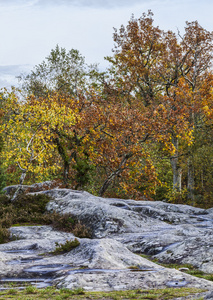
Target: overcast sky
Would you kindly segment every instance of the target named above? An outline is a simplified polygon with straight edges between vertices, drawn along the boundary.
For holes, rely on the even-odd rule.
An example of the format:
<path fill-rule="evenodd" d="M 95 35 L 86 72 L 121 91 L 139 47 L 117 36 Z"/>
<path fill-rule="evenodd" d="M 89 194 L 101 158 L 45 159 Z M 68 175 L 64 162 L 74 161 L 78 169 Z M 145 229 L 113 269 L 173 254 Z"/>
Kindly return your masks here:
<path fill-rule="evenodd" d="M 155 25 L 159 25 L 160 28 L 166 30 L 170 29 L 176 31 L 177 27 L 182 31 L 186 21 L 191 21 L 198 20 L 201 25 L 209 31 L 213 31 L 213 20 L 212 16 L 213 8 L 213 0 L 0 0 L 0 87 L 5 86 L 9 86 L 16 83 L 15 76 L 32 69 L 37 64 L 41 63 L 44 59 L 57 44 L 69 50 L 73 48 L 78 49 L 85 58 L 87 63 L 99 63 L 102 70 L 107 65 L 104 61 L 104 56 L 111 55 L 111 50 L 113 47 L 113 27 L 119 28 L 121 24 L 126 25 L 132 14 L 136 17 L 140 17 L 142 13 L 151 9 L 154 14 Z"/>

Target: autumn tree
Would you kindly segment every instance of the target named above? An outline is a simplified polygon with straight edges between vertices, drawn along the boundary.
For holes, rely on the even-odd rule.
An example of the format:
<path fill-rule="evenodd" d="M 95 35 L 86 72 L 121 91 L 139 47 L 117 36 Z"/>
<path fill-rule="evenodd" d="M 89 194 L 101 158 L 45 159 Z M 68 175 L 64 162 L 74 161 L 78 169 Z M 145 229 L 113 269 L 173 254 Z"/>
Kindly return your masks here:
<path fill-rule="evenodd" d="M 142 127 L 141 122 L 147 123 L 148 117 L 143 107 L 140 107 L 141 111 L 138 111 L 139 107 L 127 104 L 123 106 L 123 102 L 113 94 L 107 96 L 107 101 L 100 99 L 96 106 L 94 105 L 90 108 L 94 111 L 92 120 L 90 119 L 91 123 L 84 126 L 89 129 L 88 134 L 85 138 L 86 140 L 90 140 L 87 150 L 90 154 L 90 158 L 97 167 L 102 170 L 102 180 L 100 184 L 99 195 L 103 196 L 112 184 L 118 181 L 117 188 L 119 190 L 123 190 L 126 194 L 138 197 L 139 193 L 136 188 L 140 174 L 138 170 L 143 168 L 145 171 L 145 167 L 149 160 L 149 156 L 143 145 L 146 145 L 147 135 L 146 126 Z M 154 171 L 149 177 L 150 183 L 155 181 Z"/>
<path fill-rule="evenodd" d="M 209 91 L 205 90 L 206 91 L 205 95 L 202 95 L 205 88 L 206 83 L 210 81 L 210 74 L 212 65 L 213 51 L 213 33 L 208 31 L 204 29 L 196 22 L 186 22 L 185 34 L 181 41 L 181 43 L 185 53 L 189 53 L 186 64 L 188 68 L 187 72 L 185 72 L 184 77 L 189 86 L 189 87 L 192 92 L 192 107 L 190 117 L 190 121 L 193 125 L 195 130 L 197 130 L 197 126 L 201 126 L 201 117 L 200 110 L 202 110 L 203 104 L 203 99 L 209 96 Z M 189 148 L 188 169 L 188 183 L 187 187 L 189 192 L 189 197 L 194 203 L 194 174 L 193 157 L 193 153 Z"/>
<path fill-rule="evenodd" d="M 80 189 L 88 189 L 102 196 L 107 194 L 111 186 L 115 186 L 118 194 L 136 198 L 154 193 L 157 185 L 161 183 L 157 170 L 160 159 L 170 164 L 170 170 L 173 174 L 172 184 L 175 191 L 180 192 L 183 181 L 182 174 L 187 177 L 188 197 L 193 200 L 195 169 L 194 159 L 202 148 L 202 140 L 199 136 L 211 122 L 212 80 L 211 68 L 212 52 L 212 34 L 204 29 L 196 22 L 187 23 L 183 34 L 164 31 L 154 25 L 153 13 L 149 11 L 138 19 L 132 17 L 127 26 L 121 26 L 120 30 L 115 29 L 114 38 L 115 45 L 113 55 L 107 58 L 111 65 L 107 72 L 99 73 L 96 67 L 89 68 L 78 51 L 73 49 L 67 52 L 64 48 L 57 47 L 51 51 L 50 55 L 27 76 L 22 78 L 25 101 L 21 103 L 14 97 L 8 96 L 9 123 L 3 130 L 10 132 L 7 138 L 8 148 L 7 153 L 12 153 L 10 158 L 24 170 L 31 171 L 31 167 L 39 166 L 51 173 L 51 166 L 55 166 L 62 174 L 64 185 Z M 20 155 L 19 164 L 14 160 L 14 148 Z M 43 137 L 45 149 L 39 147 L 39 141 Z M 19 134 L 13 135 L 16 122 Z M 90 180 L 92 174 L 93 188 Z M 54 121 L 51 125 L 51 117 Z"/>
<path fill-rule="evenodd" d="M 7 180 L 7 176 L 6 171 L 3 165 L 3 159 L 1 154 L 2 154 L 4 147 L 4 139 L 3 137 L 4 133 L 0 133 L 0 188 L 1 190 L 4 186 L 5 187 Z M 0 101 L 0 126 L 2 126 L 6 120 L 5 119 L 5 111 L 4 107 L 5 103 L 5 100 L 3 96 L 3 92 L 1 92 Z"/>
<path fill-rule="evenodd" d="M 20 183 L 19 187 L 13 197 L 13 201 L 15 199 L 25 180 L 27 174 L 31 172 L 37 175 L 38 179 L 41 179 L 43 174 L 55 173 L 59 166 L 58 162 L 53 159 L 56 151 L 56 145 L 54 141 L 57 137 L 57 131 L 62 131 L 66 133 L 75 123 L 75 112 L 65 104 L 65 100 L 61 97 L 59 102 L 58 95 L 50 96 L 43 101 L 40 101 L 34 97 L 31 97 L 22 102 L 17 98 L 16 94 L 13 92 L 6 95 L 7 99 L 5 107 L 7 114 L 7 122 L 1 124 L 1 132 L 5 133 L 3 134 L 5 146 L 3 153 L 4 163 L 8 166 L 12 164 L 17 166 L 21 172 L 19 183 Z"/>
<path fill-rule="evenodd" d="M 197 22 L 187 23 L 183 37 L 170 31 L 165 32 L 154 26 L 153 14 L 149 10 L 148 15 L 144 14 L 138 19 L 132 18 L 126 27 L 122 26 L 119 31 L 115 29 L 114 39 L 115 45 L 113 58 L 107 58 L 112 64 L 111 72 L 115 75 L 117 85 L 120 89 L 122 94 L 134 96 L 135 101 L 142 101 L 146 107 L 152 107 L 153 113 L 159 105 L 167 111 L 167 135 L 164 130 L 165 140 L 171 140 L 173 147 L 173 152 L 170 151 L 170 159 L 173 172 L 173 186 L 177 191 L 181 191 L 181 175 L 180 158 L 182 155 L 180 145 L 184 144 L 189 148 L 192 141 L 192 135 L 195 125 L 195 121 L 194 117 L 199 110 L 199 105 L 202 105 L 199 96 L 202 81 L 205 77 L 211 65 L 212 45 L 212 34 L 201 27 Z M 189 194 L 192 185 L 191 181 L 192 177 L 189 171 L 188 180 L 188 184 Z M 153 115 L 153 129 L 156 119 Z"/>
<path fill-rule="evenodd" d="M 169 32 L 165 34 L 166 42 L 165 54 L 161 60 L 159 72 L 164 82 L 166 89 L 166 93 L 170 98 L 172 97 L 177 104 L 170 109 L 177 109 L 178 106 L 182 108 L 183 112 L 186 111 L 189 115 L 188 121 L 192 129 L 196 131 L 197 118 L 199 114 L 199 110 L 202 105 L 202 100 L 200 96 L 200 91 L 211 67 L 212 55 L 212 34 L 200 26 L 197 21 L 193 22 L 186 22 L 185 31 L 183 37 L 178 32 L 178 36 L 173 33 Z M 173 134 L 173 141 L 176 151 L 175 155 L 171 159 L 171 163 L 174 175 L 173 179 L 174 187 L 176 184 L 177 190 L 181 191 L 181 175 L 182 171 L 180 167 L 179 143 L 177 135 Z M 188 181 L 187 185 L 189 193 L 189 198 L 193 199 L 194 180 L 193 171 L 193 167 L 189 153 L 191 145 L 188 149 Z M 185 90 L 182 94 L 182 99 L 177 99 L 177 88 Z"/>
<path fill-rule="evenodd" d="M 85 63 L 84 57 L 80 54 L 78 50 L 72 49 L 67 52 L 65 48 L 61 48 L 57 45 L 55 49 L 52 49 L 49 55 L 41 64 L 37 65 L 31 73 L 26 76 L 20 76 L 20 79 L 25 96 L 33 95 L 42 103 L 50 95 L 58 94 L 67 99 L 73 98 L 72 108 L 76 109 L 76 113 L 81 119 L 81 115 L 85 109 L 90 106 L 93 99 L 93 86 L 100 85 L 97 80 L 99 74 L 95 65 L 89 66 Z M 72 131 L 65 133 L 62 129 L 62 131 L 57 130 L 57 137 L 53 140 L 63 163 L 63 181 L 66 186 L 69 180 L 69 172 L 75 170 L 77 183 L 75 187 L 82 183 L 85 179 L 90 168 L 87 154 L 81 150 L 81 144 L 84 136 L 83 132 L 79 131 L 80 125 L 73 127 Z M 66 105 L 70 109 L 70 102 L 68 101 Z M 72 170 L 69 168 L 75 168 Z"/>
<path fill-rule="evenodd" d="M 167 97 L 163 106 L 163 100 L 159 101 L 154 105 L 146 105 L 140 100 L 136 101 L 134 94 L 123 94 L 122 89 L 114 78 L 110 81 L 107 81 L 103 90 L 99 95 L 95 94 L 92 104 L 86 111 L 85 109 L 81 119 L 81 130 L 85 130 L 83 142 L 86 141 L 85 148 L 93 164 L 102 169 L 105 176 L 100 187 L 99 194 L 104 195 L 111 184 L 117 181 L 118 187 L 131 197 L 137 198 L 143 195 L 150 195 L 154 190 L 157 183 L 156 173 L 152 161 L 150 150 L 150 144 L 155 140 L 162 143 L 167 151 L 174 152 L 171 136 L 168 133 L 168 128 L 174 120 L 174 116 L 166 105 L 168 101 Z M 185 118 L 180 117 L 178 124 L 176 121 L 177 130 L 188 129 Z"/>

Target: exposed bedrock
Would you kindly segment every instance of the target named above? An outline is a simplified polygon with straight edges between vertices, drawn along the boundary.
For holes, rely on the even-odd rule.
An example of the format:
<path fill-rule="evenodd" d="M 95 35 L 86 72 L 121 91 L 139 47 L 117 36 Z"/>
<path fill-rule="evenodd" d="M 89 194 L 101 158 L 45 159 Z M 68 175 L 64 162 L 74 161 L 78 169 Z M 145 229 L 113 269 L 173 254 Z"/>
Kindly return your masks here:
<path fill-rule="evenodd" d="M 152 258 L 156 258 L 161 262 L 167 263 L 190 264 L 207 273 L 213 273 L 213 209 L 206 210 L 184 205 L 178 205 L 161 202 L 108 199 L 94 196 L 86 192 L 58 188 L 41 192 L 49 195 L 52 199 L 47 206 L 47 211 L 56 211 L 62 214 L 69 213 L 80 220 L 92 231 L 92 239 L 79 239 L 80 245 L 66 254 L 54 255 L 48 253 L 54 250 L 56 243 L 64 243 L 68 240 L 75 240 L 74 234 L 56 231 L 49 226 L 35 226 L 11 227 L 11 234 L 18 239 L 0 246 L 0 273 L 1 279 L 8 278 L 44 278 L 43 284 L 54 284 L 59 287 L 74 288 L 81 287 L 87 290 L 101 290 L 105 291 L 116 290 L 145 288 L 184 287 L 197 287 L 213 291 L 213 282 L 186 274 L 175 269 L 165 268 L 137 254 L 149 254 Z"/>

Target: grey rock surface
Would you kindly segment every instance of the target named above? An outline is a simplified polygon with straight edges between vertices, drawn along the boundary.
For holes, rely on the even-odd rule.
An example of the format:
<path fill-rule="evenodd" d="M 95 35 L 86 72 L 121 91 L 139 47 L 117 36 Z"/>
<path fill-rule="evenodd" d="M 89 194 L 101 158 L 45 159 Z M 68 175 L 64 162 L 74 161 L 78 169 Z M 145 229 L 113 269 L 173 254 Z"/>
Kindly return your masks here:
<path fill-rule="evenodd" d="M 145 289 L 154 289 L 186 287 L 190 288 L 190 287 L 206 289 L 212 289 L 213 284 L 203 279 L 199 281 L 192 276 L 183 274 L 177 274 L 178 271 L 171 269 L 170 270 L 164 269 L 165 270 L 147 271 L 139 271 L 135 272 L 130 270 L 105 270 L 101 271 L 89 270 L 86 272 L 68 272 L 69 275 L 63 276 L 55 280 L 56 286 L 60 288 L 65 287 L 71 289 L 82 287 L 87 291 L 105 291 L 122 290 Z"/>
<path fill-rule="evenodd" d="M 33 264 L 42 259 L 43 262 L 43 256 L 38 257 L 39 254 L 48 253 L 55 250 L 56 246 L 56 242 L 62 244 L 66 242 L 66 240 L 74 240 L 74 235 L 70 233 L 61 232 L 53 230 L 50 226 L 21 226 L 19 227 L 14 227 L 10 228 L 11 234 L 16 240 L 4 244 L 0 244 L 0 276 L 16 276 L 23 271 L 24 267 L 28 265 L 27 259 L 31 259 Z"/>
<path fill-rule="evenodd" d="M 115 233 L 128 233 L 149 231 L 151 227 L 156 229 L 160 226 L 165 226 L 165 223 L 159 220 L 150 217 L 143 213 L 139 213 L 131 208 L 125 200 L 113 199 L 107 199 L 99 197 L 96 197 L 86 192 L 74 191 L 63 189 L 47 190 L 46 193 L 55 200 L 48 202 L 47 209 L 49 211 L 56 211 L 63 214 L 70 213 L 79 219 L 91 229 L 95 238 L 103 238 Z"/>
<path fill-rule="evenodd" d="M 46 182 L 37 183 L 30 185 L 22 185 L 22 191 L 25 192 L 29 192 L 27 193 L 34 192 L 43 191 L 49 189 L 50 189 L 56 186 L 57 185 L 55 181 L 44 181 Z M 10 185 L 12 186 L 8 186 L 4 188 L 3 187 L 3 192 L 7 195 L 11 195 L 16 191 L 19 186 L 20 185 Z"/>
<path fill-rule="evenodd" d="M 54 256 L 48 252 L 55 249 L 53 242 L 62 242 L 76 238 L 71 234 L 63 233 L 53 230 L 48 226 L 38 226 L 27 227 L 11 228 L 11 232 L 19 237 L 19 240 L 0 245 L 0 274 L 1 278 L 0 283 L 4 283 L 5 279 L 22 280 L 44 280 L 42 284 L 53 284 L 60 288 L 65 287 L 71 289 L 82 287 L 86 290 L 99 291 L 106 291 L 130 289 L 145 289 L 173 287 L 195 287 L 205 289 L 211 291 L 213 288 L 213 282 L 194 277 L 174 269 L 167 269 L 144 258 L 130 251 L 126 246 L 112 238 L 92 239 L 79 239 L 80 245 L 69 252 L 68 253 Z"/>
<path fill-rule="evenodd" d="M 208 290 L 207 297 L 213 289 L 213 282 L 191 276 L 175 269 L 167 269 L 137 254 L 147 254 L 161 262 L 167 263 L 190 264 L 207 273 L 213 273 L 213 209 L 206 210 L 184 205 L 178 205 L 155 201 L 140 201 L 116 199 L 108 199 L 97 197 L 85 192 L 57 188 L 41 192 L 49 195 L 52 199 L 47 206 L 47 211 L 56 211 L 62 214 L 69 213 L 80 220 L 92 230 L 92 239 L 78 239 L 81 245 L 65 254 L 55 256 L 47 253 L 54 250 L 56 243 L 63 243 L 67 240 L 74 240 L 74 235 L 57 231 L 48 226 L 14 227 L 10 229 L 11 235 L 18 239 L 5 244 L 0 245 L 0 278 L 28 278 L 35 277 L 44 279 L 43 284 L 52 283 L 59 287 L 73 288 L 82 287 L 86 290 L 103 291 L 144 288 L 161 288 L 196 287 Z"/>
<path fill-rule="evenodd" d="M 156 201 L 141 201 L 114 199 L 107 199 L 94 196 L 86 192 L 75 191 L 63 189 L 56 189 L 45 192 L 55 199 L 48 204 L 47 209 L 50 211 L 56 210 L 60 213 L 70 213 L 80 219 L 84 224 L 92 229 L 94 238 L 110 237 L 124 244 L 133 252 L 148 254 L 157 258 L 162 262 L 168 263 L 191 264 L 203 271 L 207 273 L 213 273 L 213 209 L 206 210 L 186 205 L 179 205 Z"/>

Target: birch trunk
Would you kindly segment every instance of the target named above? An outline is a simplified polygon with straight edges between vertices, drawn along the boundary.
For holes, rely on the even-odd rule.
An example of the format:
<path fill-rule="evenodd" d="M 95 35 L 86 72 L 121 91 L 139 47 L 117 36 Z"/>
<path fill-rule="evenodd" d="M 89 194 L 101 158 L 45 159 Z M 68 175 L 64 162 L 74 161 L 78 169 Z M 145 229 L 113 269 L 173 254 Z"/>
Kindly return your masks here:
<path fill-rule="evenodd" d="M 173 190 L 180 192 L 182 187 L 181 185 L 182 177 L 182 170 L 179 165 L 178 147 L 178 140 L 175 136 L 173 139 L 173 144 L 176 150 L 175 151 L 174 156 L 170 158 L 170 162 L 172 167 L 173 175 Z"/>
<path fill-rule="evenodd" d="M 23 184 L 26 176 L 27 170 L 23 170 L 22 173 L 21 178 L 20 176 L 20 181 L 19 185 L 14 194 L 11 200 L 11 201 L 15 201 L 17 197 L 22 190 Z"/>
<path fill-rule="evenodd" d="M 194 178 L 194 168 L 191 156 L 188 160 L 188 180 L 187 185 L 188 195 L 188 199 L 191 200 L 191 204 L 194 205 L 194 189 L 195 185 Z"/>

